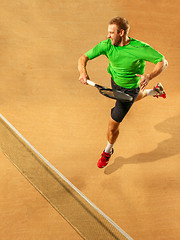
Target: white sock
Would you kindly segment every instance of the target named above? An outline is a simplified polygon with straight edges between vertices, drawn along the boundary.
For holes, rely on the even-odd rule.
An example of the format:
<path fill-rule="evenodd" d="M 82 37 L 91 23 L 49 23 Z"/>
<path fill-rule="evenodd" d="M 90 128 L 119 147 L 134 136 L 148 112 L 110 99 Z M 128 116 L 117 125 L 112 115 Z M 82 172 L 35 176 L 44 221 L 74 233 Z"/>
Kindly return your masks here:
<path fill-rule="evenodd" d="M 106 147 L 105 150 L 106 153 L 110 153 L 110 151 L 111 151 L 114 144 L 111 144 L 108 142 Z"/>
<path fill-rule="evenodd" d="M 151 89 L 146 89 L 147 96 L 153 96 L 157 94 L 157 92 L 155 90 Z"/>

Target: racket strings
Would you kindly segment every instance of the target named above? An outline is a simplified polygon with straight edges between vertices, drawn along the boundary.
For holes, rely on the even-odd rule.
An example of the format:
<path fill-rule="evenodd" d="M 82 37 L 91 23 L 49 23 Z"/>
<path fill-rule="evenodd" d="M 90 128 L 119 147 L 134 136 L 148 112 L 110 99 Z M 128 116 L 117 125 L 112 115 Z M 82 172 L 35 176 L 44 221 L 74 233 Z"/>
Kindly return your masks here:
<path fill-rule="evenodd" d="M 130 95 L 126 94 L 125 93 L 118 90 L 109 89 L 105 89 L 101 88 L 103 89 L 99 89 L 100 93 L 105 96 L 110 98 L 119 100 L 124 102 L 128 102 L 133 100 L 133 99 Z"/>
<path fill-rule="evenodd" d="M 118 93 L 116 93 L 110 89 L 101 89 L 100 92 L 104 95 L 114 98 L 116 98 L 117 94 Z"/>

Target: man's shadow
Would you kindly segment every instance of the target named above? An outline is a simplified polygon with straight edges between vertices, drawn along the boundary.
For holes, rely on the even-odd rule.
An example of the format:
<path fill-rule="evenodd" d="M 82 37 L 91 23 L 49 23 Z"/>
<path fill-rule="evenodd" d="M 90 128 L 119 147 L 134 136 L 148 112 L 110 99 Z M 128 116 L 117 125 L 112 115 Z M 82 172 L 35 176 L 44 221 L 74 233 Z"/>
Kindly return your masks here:
<path fill-rule="evenodd" d="M 173 117 L 166 120 L 156 125 L 155 128 L 157 131 L 167 133 L 171 135 L 171 137 L 159 143 L 158 142 L 157 148 L 150 152 L 144 153 L 140 153 L 132 156 L 128 158 L 118 157 L 115 159 L 113 163 L 109 165 L 105 168 L 104 173 L 108 175 L 111 174 L 116 171 L 120 168 L 125 164 L 132 164 L 150 162 L 156 161 L 161 159 L 170 157 L 171 156 L 176 155 L 180 153 L 180 115 Z M 157 139 L 154 137 L 153 142 Z"/>

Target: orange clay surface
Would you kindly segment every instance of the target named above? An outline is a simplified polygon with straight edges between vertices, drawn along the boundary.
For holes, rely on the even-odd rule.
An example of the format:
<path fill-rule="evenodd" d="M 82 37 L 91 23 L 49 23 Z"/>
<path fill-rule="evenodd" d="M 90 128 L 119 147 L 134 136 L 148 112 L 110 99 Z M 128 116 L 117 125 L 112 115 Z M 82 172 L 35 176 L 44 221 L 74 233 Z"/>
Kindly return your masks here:
<path fill-rule="evenodd" d="M 180 230 L 179 226 L 180 218 L 180 141 L 180 114 L 179 48 L 179 31 L 177 31 L 179 20 L 179 2 L 163 0 L 157 1 L 134 1 L 114 0 L 96 1 L 92 0 L 84 1 L 61 1 L 53 0 L 21 1 L 1 0 L 0 5 L 0 62 L 0 113 L 52 164 L 96 205 L 135 240 L 175 240 L 180 239 Z M 165 87 L 167 94 L 167 100 L 149 97 L 135 104 L 124 120 L 120 127 L 120 135 L 115 145 L 115 152 L 106 168 L 98 169 L 96 165 L 101 153 L 106 145 L 106 131 L 111 108 L 115 102 L 100 95 L 94 88 L 80 84 L 78 80 L 77 61 L 82 54 L 106 38 L 108 21 L 118 15 L 126 17 L 131 25 L 130 36 L 148 43 L 163 54 L 169 62 L 168 68 L 159 76 L 148 84 L 148 88 L 152 88 L 157 82 L 161 82 Z M 15 239 L 20 240 L 77 240 L 82 239 L 77 233 L 33 187 L 18 171 L 4 155 L 0 152 L 0 239 L 5 240 Z M 88 70 L 91 80 L 110 87 L 110 77 L 106 71 L 108 60 L 103 56 L 88 62 Z M 150 72 L 154 64 L 147 64 L 146 72 Z"/>

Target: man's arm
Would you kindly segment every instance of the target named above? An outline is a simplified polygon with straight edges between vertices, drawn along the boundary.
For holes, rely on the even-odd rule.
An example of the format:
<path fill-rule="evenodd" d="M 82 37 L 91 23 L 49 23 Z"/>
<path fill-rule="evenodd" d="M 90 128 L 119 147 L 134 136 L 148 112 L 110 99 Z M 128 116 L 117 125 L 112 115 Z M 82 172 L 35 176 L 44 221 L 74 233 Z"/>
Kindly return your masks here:
<path fill-rule="evenodd" d="M 155 66 L 153 70 L 150 74 L 144 74 L 142 75 L 136 74 L 136 76 L 141 77 L 140 86 L 141 90 L 143 91 L 151 79 L 155 78 L 157 76 L 164 70 L 165 70 L 168 65 L 168 63 L 166 59 L 161 60 L 163 61 L 158 62 Z"/>
<path fill-rule="evenodd" d="M 87 63 L 89 60 L 89 58 L 84 54 L 79 58 L 78 63 L 78 68 L 80 75 L 79 79 L 81 83 L 86 84 L 87 84 L 87 79 L 89 79 L 89 78 L 86 67 Z"/>

